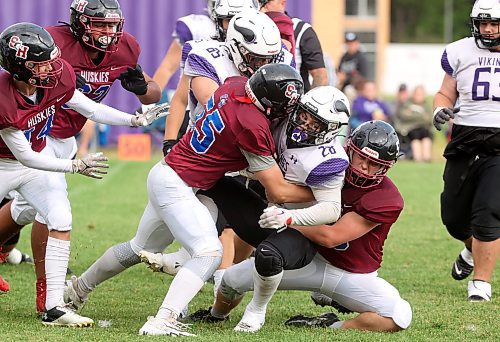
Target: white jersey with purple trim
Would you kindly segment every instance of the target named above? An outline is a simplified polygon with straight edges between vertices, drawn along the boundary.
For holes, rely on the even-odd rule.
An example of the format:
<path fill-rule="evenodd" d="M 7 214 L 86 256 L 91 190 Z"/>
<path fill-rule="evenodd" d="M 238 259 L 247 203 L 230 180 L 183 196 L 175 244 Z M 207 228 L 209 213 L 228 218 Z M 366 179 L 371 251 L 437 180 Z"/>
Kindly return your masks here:
<path fill-rule="evenodd" d="M 202 41 L 190 41 L 185 44 L 183 48 L 182 58 L 183 70 L 184 74 L 190 77 L 195 77 L 199 76 L 209 78 L 216 82 L 220 87 L 227 78 L 233 76 L 240 76 L 240 73 L 229 57 L 227 49 L 224 42 L 220 42 L 215 40 L 204 40 Z M 190 112 L 190 122 L 194 125 L 194 118 L 202 109 L 190 88 L 188 101 Z"/>
<path fill-rule="evenodd" d="M 171 36 L 178 41 L 182 47 L 187 41 L 194 40 L 207 40 L 211 39 L 216 34 L 216 30 L 215 23 L 206 15 L 195 14 L 191 14 L 180 18 L 176 22 L 174 31 Z"/>
<path fill-rule="evenodd" d="M 477 47 L 474 38 L 468 37 L 457 41 L 447 45 L 441 59 L 441 65 L 444 71 L 457 81 L 457 90 L 459 93 L 460 111 L 455 115 L 454 123 L 466 126 L 491 127 L 500 128 L 500 54 L 491 52 L 487 49 L 481 49 Z"/>
<path fill-rule="evenodd" d="M 288 181 L 299 185 L 308 186 L 312 188 L 328 188 L 332 187 L 337 188 L 339 184 L 343 183 L 345 172 L 349 164 L 348 157 L 343 147 L 337 139 L 321 145 L 292 148 L 287 148 L 287 120 L 271 130 L 275 141 L 278 164 L 284 174 L 284 178 Z"/>

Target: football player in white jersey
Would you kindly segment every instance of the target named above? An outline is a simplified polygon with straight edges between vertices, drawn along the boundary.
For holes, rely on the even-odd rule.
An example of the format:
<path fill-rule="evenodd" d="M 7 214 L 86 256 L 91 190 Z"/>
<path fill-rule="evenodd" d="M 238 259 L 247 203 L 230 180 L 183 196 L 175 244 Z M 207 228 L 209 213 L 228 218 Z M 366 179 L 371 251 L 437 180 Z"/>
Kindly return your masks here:
<path fill-rule="evenodd" d="M 255 267 L 253 267 L 254 292 L 253 299 L 246 308 L 244 316 L 236 327 L 236 331 L 256 332 L 264 325 L 266 307 L 280 282 L 284 270 L 301 268 L 310 262 L 316 253 L 312 250 L 304 253 L 308 257 L 293 258 L 295 247 L 305 251 L 308 246 L 298 246 L 293 242 L 294 234 L 301 234 L 294 230 L 279 232 L 288 225 L 299 225 L 308 226 L 335 222 L 341 214 L 341 191 L 344 181 L 344 175 L 349 163 L 347 155 L 337 136 L 342 127 L 348 123 L 349 115 L 349 102 L 341 91 L 331 86 L 320 86 L 310 91 L 301 97 L 298 108 L 288 119 L 278 123 L 272 130 L 277 152 L 277 160 L 286 180 L 296 184 L 310 187 L 317 202 L 286 204 L 282 207 L 271 206 L 265 209 L 266 204 L 261 198 L 260 203 L 255 203 L 257 197 L 247 196 L 236 192 L 237 188 L 227 194 L 230 201 L 239 202 L 236 207 L 216 201 L 224 215 L 228 215 L 230 222 L 234 223 L 234 230 L 243 240 L 257 248 Z M 218 312 L 224 305 L 219 302 L 222 298 L 219 294 L 213 308 L 199 311 L 190 316 L 194 320 L 205 320 L 214 321 L 218 318 L 227 317 L 228 312 Z M 275 247 L 276 243 L 288 251 L 290 256 L 285 262 L 279 262 Z M 253 212 L 253 220 L 248 218 L 238 220 L 235 213 L 241 213 L 244 209 Z M 264 213 L 258 218 L 264 208 Z"/>
<path fill-rule="evenodd" d="M 209 40 L 213 38 L 216 32 L 214 18 L 214 9 L 216 0 L 207 0 L 207 15 L 201 14 L 192 14 L 178 18 L 176 22 L 174 31 L 172 34 L 173 40 L 168 50 L 161 63 L 158 67 L 153 76 L 153 80 L 163 89 L 166 85 L 172 76 L 179 68 L 181 62 L 182 48 L 187 41 L 194 40 Z"/>
<path fill-rule="evenodd" d="M 464 242 L 465 246 L 452 266 L 452 277 L 457 280 L 464 279 L 473 272 L 473 279 L 468 284 L 468 298 L 470 302 L 491 301 L 492 292 L 491 281 L 500 249 L 500 196 L 498 191 L 500 184 L 500 93 L 498 73 L 500 62 L 500 1 L 476 0 L 470 15 L 472 37 L 462 39 L 447 45 L 440 62 L 445 73 L 442 85 L 434 99 L 434 124 L 439 131 L 448 120 L 453 119 L 452 135 L 444 153 L 447 162 L 444 172 L 444 189 L 441 195 L 441 215 L 443 223 L 452 237 Z M 460 100 L 460 109 L 453 107 Z"/>

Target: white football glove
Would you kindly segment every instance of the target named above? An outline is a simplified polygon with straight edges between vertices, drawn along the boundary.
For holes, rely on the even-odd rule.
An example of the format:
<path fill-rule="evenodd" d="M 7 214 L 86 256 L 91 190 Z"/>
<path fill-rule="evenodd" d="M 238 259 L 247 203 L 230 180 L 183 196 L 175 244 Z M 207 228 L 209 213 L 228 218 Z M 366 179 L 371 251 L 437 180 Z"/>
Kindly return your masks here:
<path fill-rule="evenodd" d="M 158 105 L 157 104 L 149 105 L 142 105 L 141 109 L 142 113 L 136 112 L 135 116 L 132 119 L 132 126 L 136 127 L 143 126 L 148 126 L 156 120 L 163 117 L 167 116 L 169 114 L 170 104 L 168 103 L 163 103 Z"/>
<path fill-rule="evenodd" d="M 108 158 L 101 152 L 89 154 L 80 159 L 76 159 L 72 161 L 72 173 L 76 173 L 81 174 L 88 177 L 99 179 L 104 178 L 100 175 L 108 174 L 107 173 L 106 169 L 110 166 L 105 163 L 100 163 L 108 161 Z"/>
<path fill-rule="evenodd" d="M 286 229 L 288 225 L 292 224 L 292 216 L 289 210 L 281 208 L 274 206 L 272 206 L 265 209 L 263 213 L 260 217 L 259 224 L 261 228 L 274 229 L 280 231 Z"/>

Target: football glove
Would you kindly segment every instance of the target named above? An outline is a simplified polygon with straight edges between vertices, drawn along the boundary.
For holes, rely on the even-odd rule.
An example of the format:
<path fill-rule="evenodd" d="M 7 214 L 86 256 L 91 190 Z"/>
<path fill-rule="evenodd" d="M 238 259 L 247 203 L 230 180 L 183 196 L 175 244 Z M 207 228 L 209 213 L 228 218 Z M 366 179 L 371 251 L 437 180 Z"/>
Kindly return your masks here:
<path fill-rule="evenodd" d="M 147 92 L 148 85 L 145 79 L 141 66 L 138 63 L 135 68 L 129 67 L 128 66 L 127 71 L 121 73 L 118 78 L 121 82 L 123 88 L 137 95 L 145 95 Z"/>
<path fill-rule="evenodd" d="M 163 140 L 163 155 L 166 156 L 168 155 L 173 147 L 173 146 L 179 141 L 174 139 L 170 139 L 168 140 Z"/>
<path fill-rule="evenodd" d="M 85 86 L 86 82 L 85 78 L 80 74 L 76 74 L 76 87 L 77 89 L 81 89 Z"/>
<path fill-rule="evenodd" d="M 89 154 L 80 159 L 76 159 L 72 161 L 72 173 L 76 173 L 81 174 L 88 177 L 99 179 L 104 178 L 100 175 L 108 174 L 107 173 L 106 169 L 110 166 L 106 163 L 101 163 L 108 161 L 108 158 L 101 152 Z"/>
<path fill-rule="evenodd" d="M 460 108 L 452 108 L 442 107 L 438 107 L 434 110 L 433 123 L 434 125 L 437 130 L 441 130 L 442 129 L 442 125 L 449 121 L 449 120 L 454 118 L 456 113 L 459 112 Z"/>
<path fill-rule="evenodd" d="M 281 208 L 274 206 L 272 206 L 265 209 L 258 222 L 261 228 L 274 229 L 280 231 L 286 229 L 288 225 L 292 224 L 293 221 L 292 216 L 289 210 Z"/>

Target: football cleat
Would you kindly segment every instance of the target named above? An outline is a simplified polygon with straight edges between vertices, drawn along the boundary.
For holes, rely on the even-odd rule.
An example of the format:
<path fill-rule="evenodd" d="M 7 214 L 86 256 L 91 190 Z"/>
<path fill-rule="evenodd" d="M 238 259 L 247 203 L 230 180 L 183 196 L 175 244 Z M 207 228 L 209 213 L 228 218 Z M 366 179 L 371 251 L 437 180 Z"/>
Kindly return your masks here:
<path fill-rule="evenodd" d="M 32 264 L 34 263 L 32 257 L 25 253 L 23 253 L 16 248 L 13 249 L 13 250 L 8 253 L 5 259 L 7 263 L 15 265 L 23 263 L 28 263 Z"/>
<path fill-rule="evenodd" d="M 184 321 L 193 322 L 197 322 L 214 323 L 223 322 L 228 320 L 229 316 L 224 317 L 226 318 L 221 318 L 212 316 L 211 311 L 211 307 L 207 308 L 209 309 L 200 309 L 194 313 L 188 316 L 184 319 Z"/>
<path fill-rule="evenodd" d="M 67 306 L 57 306 L 49 310 L 45 310 L 42 316 L 42 324 L 52 326 L 80 327 L 89 327 L 93 325 L 94 321 L 90 318 L 79 315 Z"/>
<path fill-rule="evenodd" d="M 311 294 L 311 298 L 314 303 L 322 307 L 326 306 L 330 306 L 334 308 L 340 313 L 353 313 L 353 311 L 343 306 L 329 297 L 321 293 L 317 292 L 312 292 Z"/>
<path fill-rule="evenodd" d="M 175 336 L 197 336 L 188 332 L 189 328 L 189 325 L 179 322 L 174 318 L 165 319 L 157 318 L 152 316 L 148 318 L 147 322 L 143 325 L 139 331 L 139 335 L 151 335 L 156 336 L 160 335 Z"/>
<path fill-rule="evenodd" d="M 487 282 L 480 280 L 473 280 L 468 282 L 468 302 L 487 302 L 491 301 L 492 297 L 491 292 L 491 285 Z"/>
<path fill-rule="evenodd" d="M 237 332 L 255 333 L 261 329 L 265 322 L 265 314 L 260 314 L 252 312 L 247 307 L 242 318 L 233 330 Z"/>
<path fill-rule="evenodd" d="M 3 294 L 4 294 L 10 291 L 10 287 L 7 281 L 5 281 L 0 275 L 0 295 Z"/>
<path fill-rule="evenodd" d="M 36 281 L 36 310 L 37 314 L 41 314 L 45 311 L 46 293 L 46 279 L 45 277 Z"/>
<path fill-rule="evenodd" d="M 145 263 L 149 269 L 150 269 L 154 272 L 163 272 L 162 255 L 162 253 L 154 253 L 143 250 L 139 252 L 139 256 L 141 260 L 141 262 Z"/>
<path fill-rule="evenodd" d="M 288 326 L 303 327 L 329 327 L 334 323 L 340 321 L 338 317 L 334 313 L 326 313 L 319 316 L 313 317 L 309 317 L 302 315 L 297 315 L 290 318 L 284 324 Z"/>
<path fill-rule="evenodd" d="M 88 295 L 80 296 L 78 292 L 78 284 L 77 286 L 78 278 L 73 275 L 70 279 L 65 282 L 65 286 L 63 298 L 65 303 L 71 308 L 75 310 L 79 310 L 84 307 L 88 299 Z"/>
<path fill-rule="evenodd" d="M 451 272 L 452 277 L 456 280 L 462 280 L 466 278 L 473 272 L 474 266 L 466 262 L 463 258 L 461 254 L 460 253 L 453 264 Z"/>

